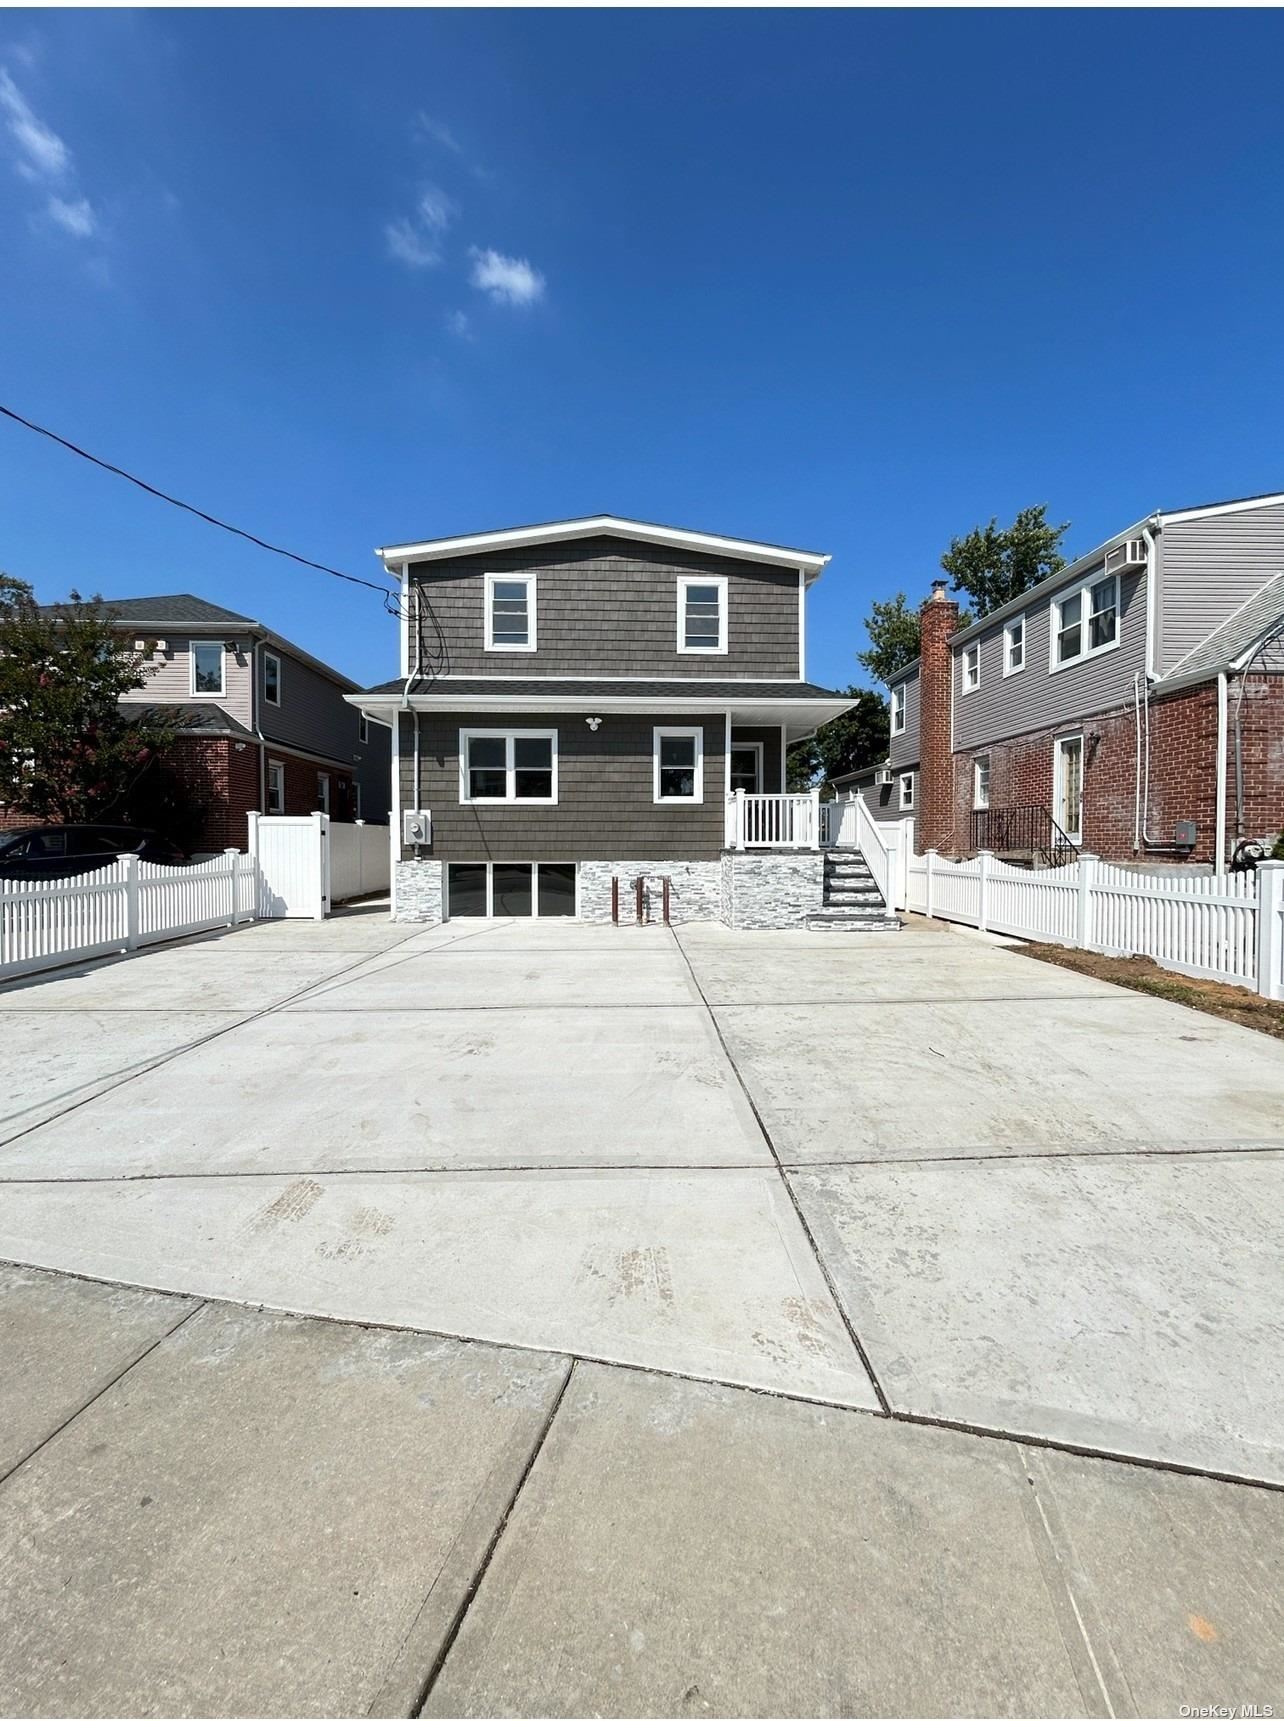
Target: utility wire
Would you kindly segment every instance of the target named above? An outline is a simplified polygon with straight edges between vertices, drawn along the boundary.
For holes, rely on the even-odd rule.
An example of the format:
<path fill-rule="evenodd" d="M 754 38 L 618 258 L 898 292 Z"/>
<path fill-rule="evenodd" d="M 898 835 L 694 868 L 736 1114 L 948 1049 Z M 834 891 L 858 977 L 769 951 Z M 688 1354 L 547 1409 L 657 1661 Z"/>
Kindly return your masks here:
<path fill-rule="evenodd" d="M 306 567 L 377 592 L 383 597 L 385 608 L 391 613 L 400 615 L 398 595 L 389 588 L 299 555 L 218 518 L 157 488 L 131 473 L 89 452 L 53 431 L 26 418 L 6 406 L 0 405 L 1 415 L 46 438 L 113 475 L 119 476 L 151 495 L 210 524 L 247 541 L 258 547 Z"/>

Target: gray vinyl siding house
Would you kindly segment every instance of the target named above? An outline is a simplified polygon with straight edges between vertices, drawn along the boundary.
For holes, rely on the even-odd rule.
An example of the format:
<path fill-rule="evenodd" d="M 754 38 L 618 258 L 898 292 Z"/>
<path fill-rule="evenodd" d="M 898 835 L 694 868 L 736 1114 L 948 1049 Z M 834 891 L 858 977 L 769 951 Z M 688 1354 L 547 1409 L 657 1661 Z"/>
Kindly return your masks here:
<path fill-rule="evenodd" d="M 876 820 L 889 822 L 914 817 L 918 801 L 920 664 L 917 658 L 888 683 L 889 721 L 890 734 L 886 765 L 894 777 L 890 783 L 878 783 L 879 769 L 871 767 L 834 778 L 831 785 L 838 795 L 859 794 Z"/>
<path fill-rule="evenodd" d="M 379 552 L 404 592 L 401 674 L 349 701 L 394 725 L 394 915 L 422 921 L 488 913 L 610 915 L 612 879 L 630 892 L 640 877 L 656 896 L 666 879 L 674 919 L 724 918 L 728 895 L 746 903 L 745 868 L 729 884 L 723 863 L 736 844 L 736 797 L 784 802 L 786 748 L 847 708 L 848 700 L 804 680 L 805 596 L 827 556 L 606 516 L 395 546 Z M 820 858 L 799 864 L 820 907 Z"/>

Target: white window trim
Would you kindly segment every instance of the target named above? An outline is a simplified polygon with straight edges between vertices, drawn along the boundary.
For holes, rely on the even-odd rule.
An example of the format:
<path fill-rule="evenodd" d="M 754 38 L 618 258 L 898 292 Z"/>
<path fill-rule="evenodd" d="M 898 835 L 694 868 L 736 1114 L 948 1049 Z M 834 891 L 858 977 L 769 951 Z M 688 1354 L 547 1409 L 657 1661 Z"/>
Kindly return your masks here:
<path fill-rule="evenodd" d="M 900 773 L 898 788 L 898 808 L 903 811 L 914 810 L 914 775 L 912 771 Z"/>
<path fill-rule="evenodd" d="M 687 575 L 677 577 L 676 647 L 679 654 L 702 656 L 726 655 L 728 651 L 728 576 Z M 691 586 L 716 587 L 719 593 L 719 633 L 717 646 L 689 646 L 685 642 L 686 591 Z"/>
<path fill-rule="evenodd" d="M 486 805 L 519 808 L 558 805 L 559 784 L 558 765 L 558 731 L 554 729 L 528 729 L 468 728 L 459 731 L 459 793 L 461 805 Z M 473 738 L 504 739 L 507 745 L 505 754 L 506 794 L 501 797 L 473 797 L 468 792 L 468 745 Z M 552 795 L 546 798 L 515 797 L 515 741 L 519 739 L 545 739 L 551 741 Z"/>
<path fill-rule="evenodd" d="M 653 730 L 653 805 L 688 808 L 703 804 L 703 729 L 698 727 L 655 726 Z M 660 743 L 664 738 L 693 738 L 695 742 L 694 794 L 688 797 L 662 796 L 660 792 Z"/>
<path fill-rule="evenodd" d="M 326 772 L 317 772 L 317 792 L 318 810 L 327 814 L 331 813 L 332 801 L 332 786 L 330 774 Z"/>
<path fill-rule="evenodd" d="M 1005 625 L 1003 635 L 1003 666 L 1002 673 L 1005 678 L 1023 672 L 1028 658 L 1028 626 L 1025 614 L 1013 618 Z M 1020 664 L 1014 667 L 1011 662 L 1012 636 L 1018 625 L 1021 629 L 1022 659 Z"/>
<path fill-rule="evenodd" d="M 764 745 L 761 741 L 745 742 L 737 742 L 732 740 L 728 754 L 728 774 L 730 778 L 730 752 L 755 750 L 757 756 L 756 779 L 759 788 L 752 792 L 763 793 L 764 775 Z"/>
<path fill-rule="evenodd" d="M 189 642 L 189 668 L 190 696 L 195 699 L 218 699 L 226 696 L 226 655 L 223 641 L 206 638 L 191 638 Z M 208 646 L 216 648 L 219 652 L 220 674 L 220 687 L 216 692 L 198 691 L 196 685 L 196 650 L 197 646 Z"/>
<path fill-rule="evenodd" d="M 489 571 L 484 576 L 484 600 L 485 630 L 484 647 L 485 651 L 529 653 L 537 649 L 537 577 L 534 573 Z M 496 642 L 493 633 L 493 595 L 496 582 L 525 584 L 528 625 L 528 642 L 523 644 Z"/>
<path fill-rule="evenodd" d="M 1082 847 L 1083 835 L 1082 829 L 1086 797 L 1086 750 L 1083 731 L 1077 731 L 1058 736 L 1054 739 L 1053 786 L 1054 819 L 1059 827 L 1076 847 Z M 1066 746 L 1078 742 L 1080 750 L 1080 785 L 1079 830 L 1071 833 L 1065 821 L 1062 788 L 1062 753 Z"/>
<path fill-rule="evenodd" d="M 990 778 L 991 754 L 974 755 L 972 771 L 972 810 L 989 810 L 991 798 L 990 791 Z M 979 798 L 982 766 L 985 765 L 985 797 L 984 802 Z"/>
<path fill-rule="evenodd" d="M 265 703 L 279 709 L 281 705 L 282 677 L 282 661 L 279 654 L 265 650 L 263 656 L 263 695 Z M 268 690 L 268 675 L 267 666 L 269 661 L 276 666 L 276 698 L 272 697 Z"/>
<path fill-rule="evenodd" d="M 980 642 L 978 641 L 963 647 L 960 657 L 961 696 L 977 691 L 980 685 Z M 975 664 L 975 680 L 969 682 L 968 677 L 969 656 L 972 656 Z"/>
<path fill-rule="evenodd" d="M 1108 576 L 1100 566 L 1093 574 L 1058 592 L 1049 601 L 1049 673 L 1056 673 L 1111 652 L 1120 646 L 1122 634 L 1121 582 L 1118 574 Z M 1088 595 L 1092 587 L 1102 584 L 1108 580 L 1114 582 L 1115 638 L 1105 645 L 1093 647 L 1089 644 L 1091 611 Z M 1065 603 L 1077 594 L 1083 594 L 1080 625 L 1081 649 L 1074 657 L 1059 661 L 1057 655 L 1058 636 L 1061 630 L 1061 612 Z"/>
<path fill-rule="evenodd" d="M 901 683 L 891 691 L 891 735 L 898 735 L 904 732 L 906 725 L 906 691 L 905 684 Z"/>
<path fill-rule="evenodd" d="M 278 816 L 284 813 L 285 797 L 285 767 L 283 762 L 278 760 L 268 760 L 266 770 L 266 813 L 270 816 Z M 272 805 L 272 790 L 274 777 L 279 785 L 279 805 L 274 809 Z"/>

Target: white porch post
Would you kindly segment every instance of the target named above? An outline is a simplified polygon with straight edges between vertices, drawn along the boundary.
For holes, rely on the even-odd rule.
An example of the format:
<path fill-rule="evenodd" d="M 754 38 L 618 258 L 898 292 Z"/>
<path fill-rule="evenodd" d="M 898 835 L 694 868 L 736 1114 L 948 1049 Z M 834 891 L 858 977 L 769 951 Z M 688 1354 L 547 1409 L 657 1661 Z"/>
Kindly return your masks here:
<path fill-rule="evenodd" d="M 818 851 L 821 846 L 820 799 L 820 789 L 813 788 L 811 792 L 811 848 Z"/>
<path fill-rule="evenodd" d="M 1271 1000 L 1284 1000 L 1284 861 L 1261 861 L 1256 868 L 1257 905 L 1256 914 L 1256 972 L 1257 990 L 1260 995 Z"/>

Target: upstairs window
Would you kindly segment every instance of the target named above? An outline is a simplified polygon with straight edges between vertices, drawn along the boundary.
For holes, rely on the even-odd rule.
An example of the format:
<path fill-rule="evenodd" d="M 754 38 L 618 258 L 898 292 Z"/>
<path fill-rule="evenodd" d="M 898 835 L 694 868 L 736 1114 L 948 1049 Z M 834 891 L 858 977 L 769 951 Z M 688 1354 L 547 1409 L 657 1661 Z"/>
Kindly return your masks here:
<path fill-rule="evenodd" d="M 964 648 L 961 661 L 962 669 L 962 692 L 966 693 L 975 690 L 979 685 L 979 643 L 975 643 Z"/>
<path fill-rule="evenodd" d="M 462 803 L 508 802 L 516 801 L 549 804 L 556 803 L 557 731 L 462 731 L 460 753 Z"/>
<path fill-rule="evenodd" d="M 534 651 L 536 647 L 536 579 L 533 574 L 519 575 L 486 574 L 485 583 L 485 649 L 496 651 Z"/>
<path fill-rule="evenodd" d="M 906 692 L 905 685 L 901 684 L 893 689 L 891 693 L 891 734 L 896 735 L 902 733 L 906 726 Z"/>
<path fill-rule="evenodd" d="M 1055 669 L 1114 648 L 1119 643 L 1119 578 L 1114 575 L 1086 582 L 1052 601 L 1052 659 L 1050 667 Z"/>
<path fill-rule="evenodd" d="M 699 729 L 657 728 L 653 732 L 653 799 L 656 804 L 698 804 L 703 800 L 702 769 L 703 732 Z"/>
<path fill-rule="evenodd" d="M 1018 617 L 1006 625 L 1004 632 L 1004 660 L 1003 675 L 1007 676 L 1020 672 L 1024 667 L 1025 635 L 1025 617 Z"/>
<path fill-rule="evenodd" d="M 727 650 L 727 581 L 725 577 L 697 578 L 680 577 L 678 581 L 677 650 L 686 654 L 725 654 Z"/>
<path fill-rule="evenodd" d="M 221 641 L 192 640 L 191 644 L 192 694 L 199 696 L 222 696 L 224 692 L 224 649 Z"/>
<path fill-rule="evenodd" d="M 263 661 L 264 667 L 264 697 L 266 702 L 279 707 L 281 702 L 281 662 L 279 657 L 274 654 L 265 652 Z"/>

